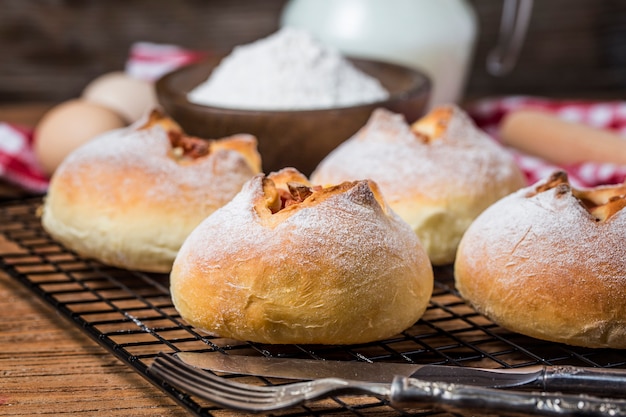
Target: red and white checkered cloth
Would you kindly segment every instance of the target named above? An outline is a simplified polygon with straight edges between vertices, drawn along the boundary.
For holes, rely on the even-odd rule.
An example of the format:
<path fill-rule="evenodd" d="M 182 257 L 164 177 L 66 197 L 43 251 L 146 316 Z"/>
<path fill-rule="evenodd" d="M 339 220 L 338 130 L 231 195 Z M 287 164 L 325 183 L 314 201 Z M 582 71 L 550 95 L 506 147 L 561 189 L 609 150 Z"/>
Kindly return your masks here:
<path fill-rule="evenodd" d="M 131 46 L 130 53 L 125 66 L 125 72 L 130 76 L 149 81 L 155 81 L 165 74 L 183 66 L 199 61 L 207 55 L 207 53 L 185 49 L 175 45 L 144 42 L 138 42 Z"/>
<path fill-rule="evenodd" d="M 0 122 L 0 178 L 11 184 L 15 185 L 33 193 L 44 193 L 48 185 L 48 180 L 46 176 L 39 166 L 33 150 L 33 137 L 31 129 L 11 124 Z"/>
<path fill-rule="evenodd" d="M 626 133 L 626 102 L 560 101 L 534 97 L 516 96 L 512 97 L 482 99 L 465 108 L 478 125 L 499 142 L 498 127 L 503 117 L 510 111 L 530 107 L 557 114 L 565 119 Z M 32 149 L 33 139 L 33 132 L 25 128 L 0 122 L 0 178 L 33 193 L 44 193 L 49 182 L 38 165 Z M 132 45 L 125 70 L 129 75 L 152 81 L 173 70 L 201 59 L 206 53 L 184 49 L 174 45 L 139 42 Z M 586 163 L 573 166 L 557 166 L 535 157 L 523 154 L 511 149 L 520 167 L 526 175 L 530 184 L 548 176 L 557 169 L 566 170 L 573 185 L 579 187 L 588 187 L 605 184 L 620 183 L 626 181 L 626 167 L 612 164 Z"/>

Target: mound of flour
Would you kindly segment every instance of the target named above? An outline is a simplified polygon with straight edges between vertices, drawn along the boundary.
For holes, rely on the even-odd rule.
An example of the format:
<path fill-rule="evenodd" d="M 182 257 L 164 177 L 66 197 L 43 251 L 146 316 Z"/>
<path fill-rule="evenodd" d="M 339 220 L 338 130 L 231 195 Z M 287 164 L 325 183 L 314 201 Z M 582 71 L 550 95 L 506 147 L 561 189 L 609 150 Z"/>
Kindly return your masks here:
<path fill-rule="evenodd" d="M 291 28 L 284 28 L 268 37 L 249 44 L 236 47 L 231 54 L 224 58 L 206 81 L 195 88 L 187 95 L 190 101 L 198 104 L 228 108 L 259 110 L 299 110 L 343 107 L 374 102 L 388 98 L 389 94 L 378 80 L 358 70 L 336 50 L 319 44 L 306 32 Z"/>

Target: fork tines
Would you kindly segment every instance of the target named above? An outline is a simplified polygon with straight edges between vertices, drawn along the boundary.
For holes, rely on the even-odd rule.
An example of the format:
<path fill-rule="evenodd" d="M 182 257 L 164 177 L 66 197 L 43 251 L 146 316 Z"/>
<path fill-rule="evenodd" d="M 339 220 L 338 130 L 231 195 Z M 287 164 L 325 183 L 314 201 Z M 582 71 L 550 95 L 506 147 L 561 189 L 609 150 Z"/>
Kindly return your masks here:
<path fill-rule="evenodd" d="M 355 387 L 347 381 L 336 378 L 329 378 L 289 384 L 269 386 L 260 386 L 240 383 L 189 365 L 172 355 L 160 353 L 148 370 L 152 374 L 158 377 L 167 383 L 187 393 L 192 394 L 209 401 L 219 406 L 249 412 L 261 412 L 285 409 L 299 404 L 305 401 L 318 399 L 333 394 L 347 393 L 379 394 L 369 388 L 367 383 Z"/>
<path fill-rule="evenodd" d="M 277 387 L 267 386 L 258 386 L 238 383 L 186 364 L 174 356 L 161 353 L 150 367 L 149 372 L 157 376 L 171 385 L 188 393 L 196 395 L 220 406 L 247 411 L 265 411 L 275 409 L 277 398 Z"/>

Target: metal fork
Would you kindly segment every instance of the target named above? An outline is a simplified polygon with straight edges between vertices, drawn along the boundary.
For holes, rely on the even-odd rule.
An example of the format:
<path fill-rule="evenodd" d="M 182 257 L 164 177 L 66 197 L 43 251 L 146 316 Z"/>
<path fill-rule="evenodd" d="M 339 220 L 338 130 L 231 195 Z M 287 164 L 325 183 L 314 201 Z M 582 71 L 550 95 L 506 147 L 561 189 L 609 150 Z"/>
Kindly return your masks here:
<path fill-rule="evenodd" d="M 453 412 L 506 412 L 553 416 L 626 416 L 626 400 L 616 400 L 583 395 L 562 395 L 557 393 L 512 391 L 436 382 L 430 382 L 404 377 L 395 377 L 391 384 L 362 382 L 336 378 L 327 378 L 310 381 L 269 386 L 261 386 L 239 383 L 186 364 L 174 356 L 160 353 L 148 370 L 148 372 L 170 385 L 186 393 L 195 395 L 222 407 L 243 411 L 257 413 L 286 409 L 302 403 L 332 396 L 369 395 L 388 400 L 391 405 L 398 408 L 430 407 Z"/>

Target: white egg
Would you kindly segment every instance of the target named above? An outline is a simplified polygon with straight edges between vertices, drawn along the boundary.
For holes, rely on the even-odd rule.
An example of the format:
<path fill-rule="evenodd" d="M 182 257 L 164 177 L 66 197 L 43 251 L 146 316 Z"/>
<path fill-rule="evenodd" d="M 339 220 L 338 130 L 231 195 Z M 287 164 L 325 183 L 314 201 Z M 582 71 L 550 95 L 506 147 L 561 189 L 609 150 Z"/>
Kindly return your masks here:
<path fill-rule="evenodd" d="M 153 83 L 133 77 L 119 71 L 105 74 L 91 81 L 85 88 L 82 94 L 82 99 L 92 102 L 100 104 L 115 111 L 123 117 L 129 123 L 136 121 L 148 111 L 153 109 L 157 105 L 156 95 Z"/>
<path fill-rule="evenodd" d="M 35 154 L 45 172 L 51 175 L 66 156 L 72 151 L 97 135 L 104 132 L 125 126 L 126 122 L 120 115 L 108 108 L 96 103 L 75 99 L 60 104 L 47 111 L 37 125 L 34 132 L 34 148 Z"/>

